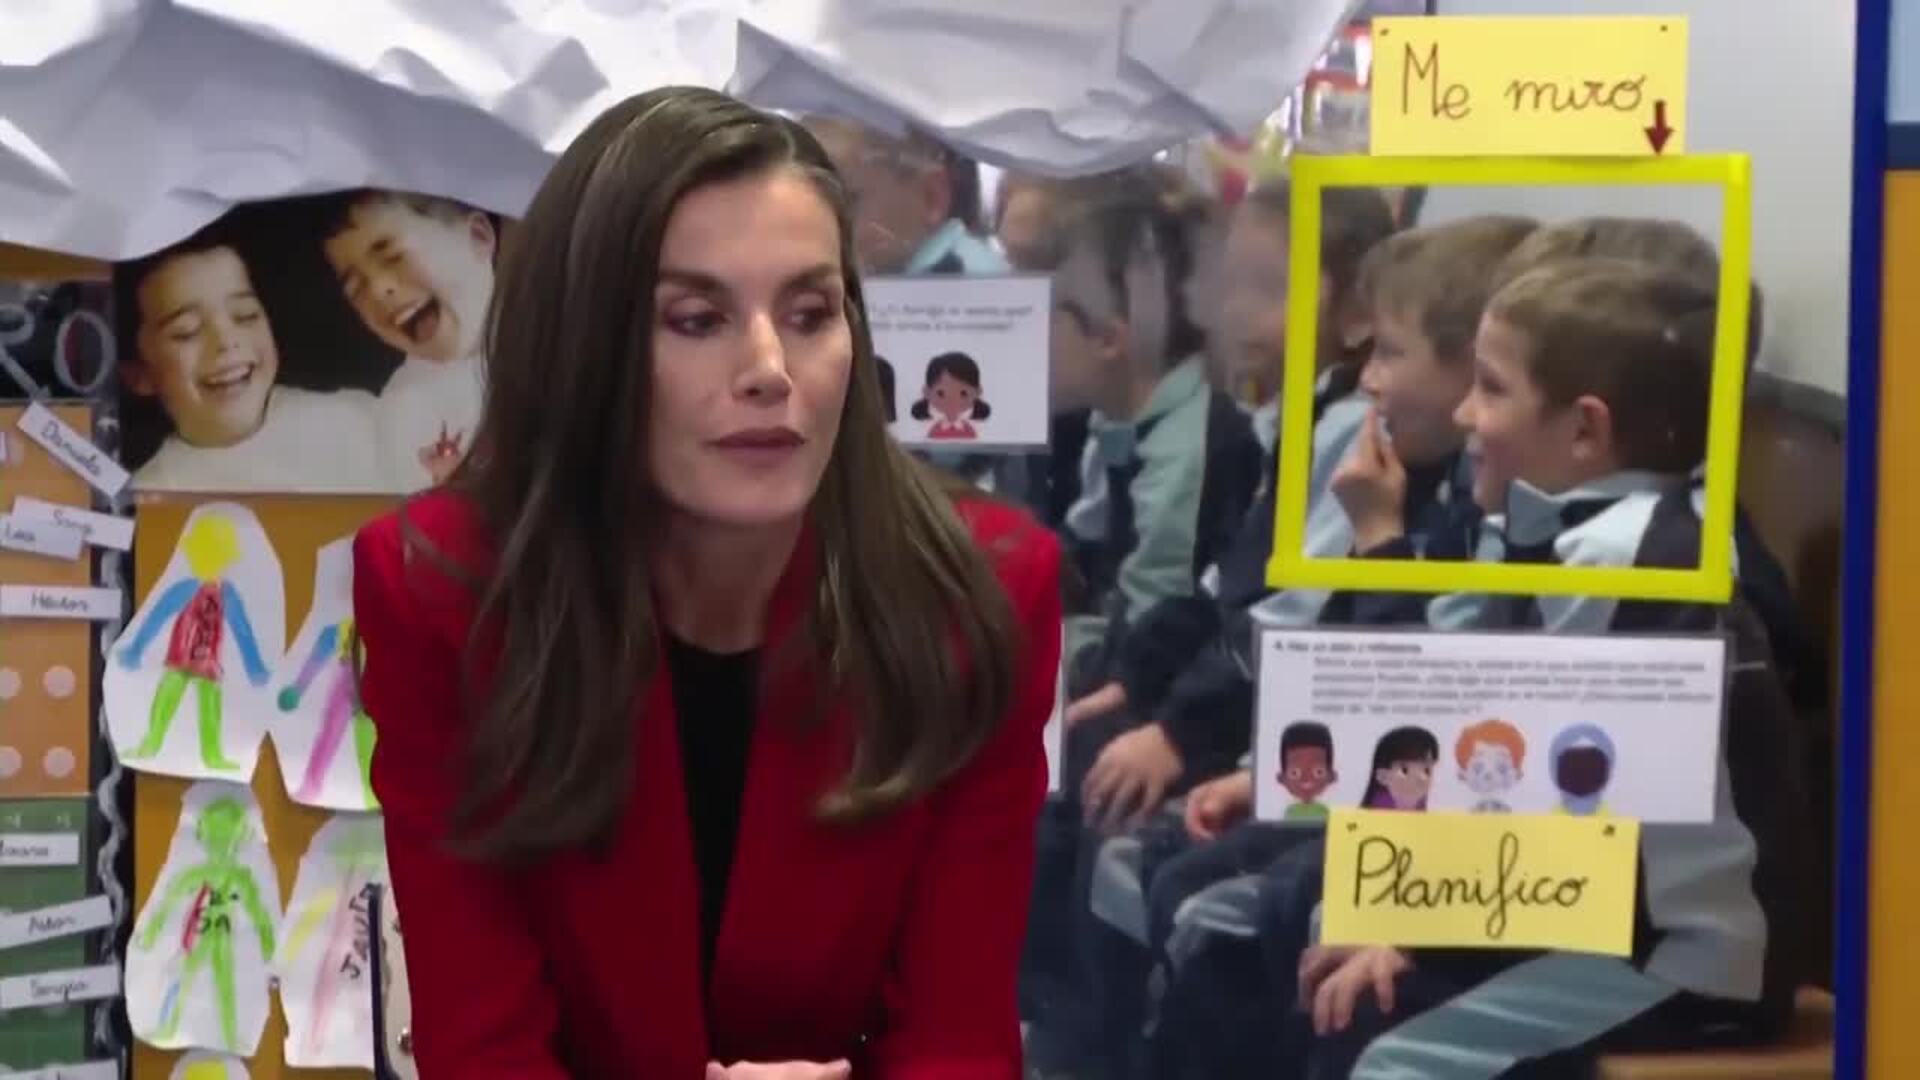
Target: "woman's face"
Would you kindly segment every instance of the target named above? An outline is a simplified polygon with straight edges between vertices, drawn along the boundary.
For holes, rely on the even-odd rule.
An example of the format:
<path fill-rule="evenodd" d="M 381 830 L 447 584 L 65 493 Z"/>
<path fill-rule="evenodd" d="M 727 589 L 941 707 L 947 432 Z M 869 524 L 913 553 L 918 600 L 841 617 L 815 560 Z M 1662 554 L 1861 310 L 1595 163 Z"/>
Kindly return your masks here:
<path fill-rule="evenodd" d="M 269 321 L 240 256 L 229 247 L 219 247 L 169 257 L 148 273 L 138 286 L 137 363 L 127 366 L 125 377 L 134 393 L 157 397 L 183 441 L 200 447 L 226 447 L 246 439 L 260 428 L 278 369 L 277 349 Z"/>
<path fill-rule="evenodd" d="M 932 411 L 949 421 L 957 421 L 971 415 L 978 393 L 977 389 L 947 373 L 941 373 L 926 390 L 926 398 Z"/>
<path fill-rule="evenodd" d="M 654 482 L 674 509 L 705 524 L 749 528 L 787 522 L 805 513 L 832 454 L 848 389 L 854 345 L 846 314 L 840 231 L 833 211 L 809 179 L 794 170 L 782 169 L 695 189 L 676 205 L 664 235 L 655 295 L 649 455 Z"/>

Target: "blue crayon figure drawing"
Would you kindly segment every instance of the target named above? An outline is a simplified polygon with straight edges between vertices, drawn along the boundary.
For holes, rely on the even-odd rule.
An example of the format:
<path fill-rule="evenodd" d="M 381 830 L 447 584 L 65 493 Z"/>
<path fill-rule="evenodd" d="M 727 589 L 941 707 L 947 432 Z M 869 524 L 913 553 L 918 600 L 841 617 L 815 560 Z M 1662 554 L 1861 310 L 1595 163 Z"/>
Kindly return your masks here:
<path fill-rule="evenodd" d="M 275 668 L 286 663 L 285 593 L 280 564 L 264 528 L 250 508 L 217 501 L 197 506 L 180 526 L 171 552 L 158 577 L 136 566 L 140 606 L 103 660 L 102 705 L 114 751 L 128 766 L 143 771 L 199 779 L 245 782 L 254 772 L 261 741 L 274 714 Z M 154 523 L 146 539 L 157 539 L 164 525 Z"/>
<path fill-rule="evenodd" d="M 122 753 L 130 761 L 159 756 L 186 691 L 193 690 L 198 713 L 199 749 L 202 766 L 213 772 L 240 772 L 243 766 L 227 756 L 223 743 L 223 677 L 222 648 L 229 633 L 243 663 L 247 680 L 254 686 L 265 686 L 270 676 L 242 594 L 228 575 L 241 556 L 239 532 L 226 516 L 211 514 L 192 519 L 180 544 L 190 573 L 161 592 L 156 603 L 132 626 L 129 640 L 115 652 L 118 664 L 128 671 L 138 670 L 152 646 L 163 632 L 168 637 L 159 682 L 152 698 L 145 734 L 137 746 Z"/>

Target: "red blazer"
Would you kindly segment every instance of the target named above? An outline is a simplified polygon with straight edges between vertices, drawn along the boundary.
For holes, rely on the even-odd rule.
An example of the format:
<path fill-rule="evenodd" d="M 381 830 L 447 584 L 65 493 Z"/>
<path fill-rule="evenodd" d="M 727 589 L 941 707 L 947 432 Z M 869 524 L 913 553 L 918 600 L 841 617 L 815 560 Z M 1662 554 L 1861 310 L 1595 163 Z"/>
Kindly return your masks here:
<path fill-rule="evenodd" d="M 466 717 L 458 706 L 459 656 L 473 624 L 471 590 L 428 560 L 406 556 L 396 516 L 373 522 L 355 540 L 356 623 L 366 650 L 362 697 L 379 730 L 372 779 L 382 806 L 409 967 L 415 1056 L 426 1080 L 549 1080 L 564 1077 L 700 1080 L 707 1062 L 851 1059 L 861 1080 L 1017 1080 L 1022 1068 L 1015 985 L 1031 885 L 1035 821 L 1048 776 L 1041 734 L 1054 703 L 1060 620 L 1058 544 L 1023 513 L 979 500 L 959 507 L 980 545 L 994 560 L 1027 640 L 1013 706 L 996 737 L 959 774 L 920 802 L 862 829 L 831 828 L 813 820 L 810 807 L 850 762 L 850 717 L 835 712 L 823 726 L 795 725 L 781 704 L 808 692 L 809 672 L 769 675 L 752 746 L 734 867 L 708 991 L 701 994 L 698 893 L 670 687 L 663 666 L 639 712 L 633 801 L 609 855 L 561 854 L 534 868 L 506 869 L 460 860 L 444 850 L 445 823 L 458 791 Z M 402 510 L 430 543 L 465 567 L 484 566 L 488 546 L 469 507 L 455 496 L 434 492 Z M 795 630 L 817 575 L 804 549 L 786 569 L 768 612 L 769 646 Z"/>

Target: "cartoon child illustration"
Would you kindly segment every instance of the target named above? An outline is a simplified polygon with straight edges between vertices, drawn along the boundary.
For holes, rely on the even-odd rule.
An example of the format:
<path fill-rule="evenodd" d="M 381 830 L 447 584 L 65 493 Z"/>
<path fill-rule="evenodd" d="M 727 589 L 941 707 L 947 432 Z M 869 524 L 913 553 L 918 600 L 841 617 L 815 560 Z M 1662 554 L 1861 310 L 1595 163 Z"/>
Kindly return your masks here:
<path fill-rule="evenodd" d="M 444 481 L 464 455 L 479 416 L 484 387 L 480 358 L 493 283 L 498 233 L 490 215 L 450 200 L 369 189 L 346 197 L 328 227 L 322 246 L 347 301 L 371 333 L 406 358 L 380 392 L 377 416 L 381 452 L 392 483 L 405 492 Z"/>
<path fill-rule="evenodd" d="M 896 392 L 896 380 L 894 368 L 887 359 L 876 354 L 875 358 L 885 420 L 891 426 L 897 419 Z"/>
<path fill-rule="evenodd" d="M 119 662 L 129 670 L 137 669 L 145 652 L 164 627 L 170 631 L 163 671 L 151 706 L 148 729 L 140 745 L 125 755 L 128 759 L 151 758 L 159 753 L 187 687 L 194 688 L 199 712 L 199 739 L 203 764 L 209 769 L 235 771 L 240 767 L 222 752 L 222 667 L 219 655 L 226 630 L 231 629 L 251 683 L 261 687 L 270 678 L 239 591 L 225 575 L 240 558 L 239 534 L 231 520 L 215 514 L 194 520 L 180 544 L 190 573 L 163 593 L 145 624 L 138 626 L 127 645 L 118 651 Z"/>
<path fill-rule="evenodd" d="M 1289 725 L 1282 733 L 1280 751 L 1281 767 L 1278 777 L 1280 784 L 1295 800 L 1284 812 L 1283 819 L 1289 821 L 1326 821 L 1329 809 L 1317 800 L 1338 778 L 1333 766 L 1333 739 L 1326 724 L 1312 721 L 1299 721 Z"/>
<path fill-rule="evenodd" d="M 351 729 L 363 796 L 368 809 L 379 806 L 369 783 L 370 760 L 375 738 L 374 725 L 360 703 L 354 664 L 357 641 L 351 616 L 328 626 L 317 635 L 311 651 L 292 684 L 282 689 L 277 698 L 281 711 L 292 712 L 323 672 L 329 680 L 320 729 L 295 798 L 310 804 L 319 798 L 327 773 L 345 737 Z"/>
<path fill-rule="evenodd" d="M 253 833 L 245 805 L 224 797 L 207 805 L 196 824 L 195 836 L 206 858 L 176 876 L 134 941 L 137 949 L 153 950 L 179 903 L 193 897 L 179 932 L 184 961 L 178 980 L 163 1006 L 159 1038 L 168 1040 L 178 1031 L 194 980 L 205 971 L 212 980 L 224 1048 L 232 1051 L 240 1046 L 237 1018 L 234 937 L 250 923 L 264 958 L 274 954 L 275 921 L 263 899 L 260 885 L 240 855 Z"/>
<path fill-rule="evenodd" d="M 1498 719 L 1489 719 L 1463 728 L 1456 742 L 1455 755 L 1460 768 L 1460 779 L 1479 798 L 1471 810 L 1477 813 L 1508 813 L 1513 809 L 1503 799 L 1520 782 L 1526 745 L 1524 734 L 1514 725 Z"/>
<path fill-rule="evenodd" d="M 1555 737 L 1550 750 L 1555 782 L 1561 793 L 1561 812 L 1577 816 L 1604 815 L 1607 811 L 1602 799 L 1612 776 L 1616 753 L 1612 740 L 1599 726 L 1590 723 L 1571 726 Z"/>
<path fill-rule="evenodd" d="M 1418 726 L 1403 726 L 1387 732 L 1376 745 L 1369 782 L 1361 804 L 1364 809 L 1425 811 L 1439 752 L 1439 743 L 1433 734 Z"/>
<path fill-rule="evenodd" d="M 991 417 L 991 407 L 981 396 L 981 375 L 977 362 L 963 352 L 948 352 L 935 357 L 928 362 L 923 397 L 911 407 L 911 417 L 926 422 L 935 412 L 940 416 L 930 427 L 927 437 L 934 440 L 971 440 L 978 437 L 972 421 L 983 421 Z"/>
<path fill-rule="evenodd" d="M 316 392 L 278 384 L 281 358 L 272 323 L 239 250 L 216 229 L 115 270 L 115 286 L 123 339 L 132 345 L 121 357 L 120 376 L 133 397 L 154 399 L 172 429 L 136 472 L 136 485 L 147 490 L 229 490 L 380 491 L 384 487 L 373 448 L 375 398 L 363 391 Z"/>

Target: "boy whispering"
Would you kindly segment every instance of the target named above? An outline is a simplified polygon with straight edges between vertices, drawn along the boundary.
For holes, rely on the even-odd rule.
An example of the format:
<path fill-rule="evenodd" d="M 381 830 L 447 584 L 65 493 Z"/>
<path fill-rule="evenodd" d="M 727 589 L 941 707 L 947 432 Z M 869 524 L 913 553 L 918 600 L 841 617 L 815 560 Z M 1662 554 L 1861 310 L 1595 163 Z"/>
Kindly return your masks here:
<path fill-rule="evenodd" d="M 324 252 L 347 301 L 370 332 L 405 359 L 380 391 L 376 415 L 380 459 L 393 488 L 409 492 L 443 482 L 463 458 L 479 419 L 484 390 L 482 356 L 499 234 L 490 215 L 447 199 L 369 189 L 346 195 L 331 215 L 323 240 Z"/>

